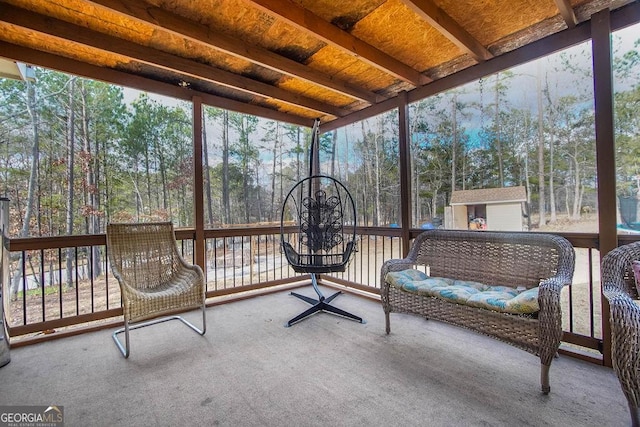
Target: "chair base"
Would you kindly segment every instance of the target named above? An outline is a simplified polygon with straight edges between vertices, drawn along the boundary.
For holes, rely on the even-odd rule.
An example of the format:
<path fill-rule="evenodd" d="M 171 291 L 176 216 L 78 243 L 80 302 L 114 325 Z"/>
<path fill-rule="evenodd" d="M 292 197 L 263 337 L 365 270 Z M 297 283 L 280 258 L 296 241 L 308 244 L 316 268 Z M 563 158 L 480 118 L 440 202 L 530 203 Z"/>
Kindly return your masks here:
<path fill-rule="evenodd" d="M 113 340 L 121 353 L 125 358 L 128 358 L 130 353 L 129 340 L 129 331 L 172 320 L 179 320 L 191 329 L 200 335 L 204 335 L 206 332 L 206 325 L 205 310 L 203 306 L 202 310 L 203 322 L 202 330 L 200 329 L 190 322 L 178 315 L 164 317 L 141 323 L 130 326 L 125 319 L 125 327 L 116 330 L 112 335 Z M 116 336 L 124 332 L 125 334 L 125 344 L 123 347 L 122 343 Z"/>
<path fill-rule="evenodd" d="M 288 321 L 285 326 L 289 327 L 296 323 L 301 321 L 314 314 L 321 311 L 338 315 L 362 323 L 366 322 L 360 317 L 328 304 L 343 292 L 339 291 L 326 298 L 318 288 L 315 274 L 311 273 L 312 285 L 318 296 L 318 299 L 311 298 L 297 293 L 291 292 L 292 295 L 312 305 L 310 308 Z"/>

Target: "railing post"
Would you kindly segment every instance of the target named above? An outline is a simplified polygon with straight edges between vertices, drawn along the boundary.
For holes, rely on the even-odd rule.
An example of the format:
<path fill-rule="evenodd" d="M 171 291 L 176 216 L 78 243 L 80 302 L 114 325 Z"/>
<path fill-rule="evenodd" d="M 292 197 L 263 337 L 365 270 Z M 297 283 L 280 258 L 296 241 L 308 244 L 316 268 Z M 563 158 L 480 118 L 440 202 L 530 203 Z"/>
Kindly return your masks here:
<path fill-rule="evenodd" d="M 9 341 L 8 327 L 5 316 L 5 302 L 8 300 L 4 297 L 8 289 L 9 281 L 9 259 L 8 236 L 9 199 L 1 196 L 0 201 L 0 291 L 0 368 L 10 362 Z"/>

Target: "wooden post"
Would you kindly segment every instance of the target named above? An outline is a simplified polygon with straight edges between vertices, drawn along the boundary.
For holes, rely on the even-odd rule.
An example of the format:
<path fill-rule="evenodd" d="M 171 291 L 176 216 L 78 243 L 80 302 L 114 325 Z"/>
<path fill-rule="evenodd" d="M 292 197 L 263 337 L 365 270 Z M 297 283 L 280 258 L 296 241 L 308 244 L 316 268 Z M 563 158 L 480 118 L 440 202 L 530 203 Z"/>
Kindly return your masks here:
<path fill-rule="evenodd" d="M 614 131 L 612 59 L 610 14 L 609 10 L 604 10 L 593 15 L 591 21 L 595 115 L 596 150 L 597 156 L 597 170 L 599 234 L 599 250 L 601 258 L 617 246 L 617 224 L 616 175 Z M 611 336 L 609 320 L 609 308 L 606 298 L 601 296 L 602 316 L 603 344 L 603 362 L 605 366 L 612 366 L 611 357 Z"/>
<path fill-rule="evenodd" d="M 403 91 L 398 96 L 399 132 L 400 178 L 400 194 L 401 200 L 400 204 L 401 214 L 402 240 L 402 249 L 403 257 L 406 257 L 410 248 L 410 229 L 412 224 L 411 205 L 411 181 L 410 177 L 411 173 L 410 150 L 409 144 L 410 136 L 409 125 L 408 102 L 407 92 Z"/>
<path fill-rule="evenodd" d="M 204 204 L 203 157 L 203 118 L 202 99 L 198 96 L 192 97 L 193 109 L 193 175 L 194 179 L 193 186 L 195 239 L 194 243 L 195 261 L 204 271 L 206 281 L 206 247 L 204 235 Z"/>

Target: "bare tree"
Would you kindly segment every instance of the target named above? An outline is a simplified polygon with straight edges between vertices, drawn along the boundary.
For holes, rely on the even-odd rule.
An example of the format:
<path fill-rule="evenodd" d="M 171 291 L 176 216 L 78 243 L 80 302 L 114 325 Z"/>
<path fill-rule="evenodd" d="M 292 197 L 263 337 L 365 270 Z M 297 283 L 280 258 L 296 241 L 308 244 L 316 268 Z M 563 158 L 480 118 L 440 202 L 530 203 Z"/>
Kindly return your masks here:
<path fill-rule="evenodd" d="M 67 235 L 72 235 L 74 227 L 74 202 L 75 194 L 74 190 L 75 172 L 75 88 L 75 76 L 69 83 L 66 127 L 67 157 L 67 176 L 66 231 Z M 73 288 L 73 276 L 74 248 L 71 247 L 66 250 L 66 285 Z"/>
<path fill-rule="evenodd" d="M 35 196 L 35 192 L 38 181 L 38 174 L 39 144 L 40 139 L 39 134 L 37 104 L 35 87 L 33 83 L 26 81 L 26 101 L 33 137 L 33 143 L 31 153 L 31 165 L 29 179 L 27 201 L 20 237 L 27 237 L 29 234 L 29 229 L 34 207 Z M 16 297 L 22 275 L 21 268 L 18 268 L 16 274 L 14 275 L 10 290 L 11 299 Z M 20 252 L 19 266 L 24 265 L 24 260 L 25 252 Z"/>

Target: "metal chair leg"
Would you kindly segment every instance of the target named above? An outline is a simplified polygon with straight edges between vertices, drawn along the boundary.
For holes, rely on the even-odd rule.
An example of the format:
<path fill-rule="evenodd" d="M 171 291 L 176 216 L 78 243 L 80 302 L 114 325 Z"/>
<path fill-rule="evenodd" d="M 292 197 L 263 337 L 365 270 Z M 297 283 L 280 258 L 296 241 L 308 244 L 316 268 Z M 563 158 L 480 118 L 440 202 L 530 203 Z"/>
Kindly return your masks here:
<path fill-rule="evenodd" d="M 203 324 L 202 329 L 200 329 L 190 322 L 185 319 L 181 316 L 177 315 L 159 318 L 146 322 L 140 323 L 133 325 L 129 325 L 129 322 L 125 318 L 125 326 L 113 332 L 112 337 L 119 350 L 124 357 L 128 359 L 130 352 L 130 344 L 129 331 L 172 320 L 179 320 L 195 332 L 202 336 L 206 333 L 206 320 L 205 307 L 203 303 L 202 310 L 202 316 Z M 121 341 L 116 337 L 123 332 L 125 333 L 125 345 L 123 346 Z"/>

